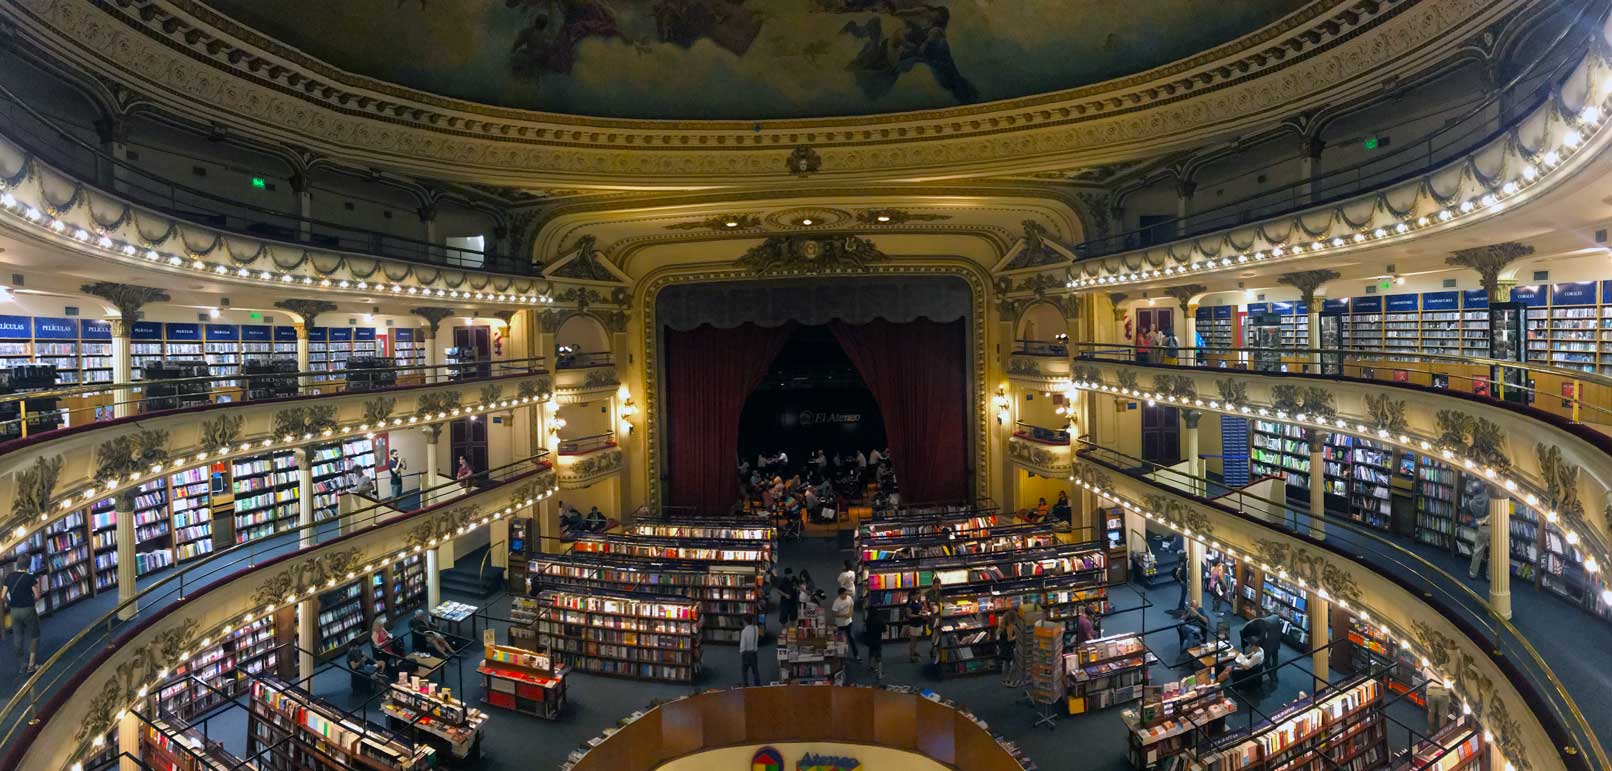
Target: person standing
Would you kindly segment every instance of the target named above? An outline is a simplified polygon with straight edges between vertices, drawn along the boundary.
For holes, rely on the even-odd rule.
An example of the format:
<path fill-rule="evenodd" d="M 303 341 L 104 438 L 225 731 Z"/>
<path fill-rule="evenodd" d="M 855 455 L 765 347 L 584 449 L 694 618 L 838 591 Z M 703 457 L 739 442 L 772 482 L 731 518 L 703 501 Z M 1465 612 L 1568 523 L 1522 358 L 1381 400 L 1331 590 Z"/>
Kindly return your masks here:
<path fill-rule="evenodd" d="M 1135 336 L 1135 353 L 1137 363 L 1145 363 L 1149 361 L 1151 344 L 1150 328 L 1145 326 Z"/>
<path fill-rule="evenodd" d="M 904 633 L 908 640 L 909 656 L 909 662 L 914 663 L 918 662 L 917 646 L 920 639 L 925 635 L 926 627 L 926 613 L 922 595 L 916 591 L 909 591 L 906 603 L 904 607 L 905 625 Z"/>
<path fill-rule="evenodd" d="M 755 680 L 755 685 L 760 686 L 762 682 L 759 672 L 758 656 L 759 638 L 759 632 L 754 615 L 746 615 L 739 639 L 739 649 L 741 657 L 741 684 L 746 686 L 750 685 L 750 678 L 753 673 Z"/>
<path fill-rule="evenodd" d="M 853 634 L 853 621 L 854 599 L 850 590 L 841 586 L 831 608 L 837 635 L 846 641 L 852 658 L 860 657 L 860 653 Z"/>
<path fill-rule="evenodd" d="M 1076 624 L 1076 645 L 1096 639 L 1098 635 L 1095 623 L 1092 618 L 1090 610 L 1083 606 L 1080 610 Z"/>
<path fill-rule="evenodd" d="M 1490 517 L 1486 513 L 1476 520 L 1476 534 L 1468 571 L 1469 579 L 1475 580 L 1479 578 L 1482 565 L 1490 547 L 1491 533 Z"/>
<path fill-rule="evenodd" d="M 868 651 L 868 663 L 875 677 L 876 683 L 882 683 L 882 645 L 886 624 L 883 610 L 874 608 L 866 611 L 864 626 L 864 638 Z"/>
<path fill-rule="evenodd" d="M 21 557 L 17 562 L 17 569 L 5 578 L 3 589 L 11 623 L 11 630 L 14 637 L 20 674 L 28 674 L 38 670 L 37 659 L 40 624 L 36 606 L 37 598 L 37 579 L 27 559 Z M 27 655 L 24 660 L 25 647 Z"/>
<path fill-rule="evenodd" d="M 398 449 L 390 449 L 387 465 L 391 489 L 392 498 L 396 499 L 402 497 L 403 491 L 403 474 L 407 467 L 406 462 L 401 458 Z"/>
<path fill-rule="evenodd" d="M 473 483 L 473 471 L 467 458 L 461 455 L 458 460 L 458 466 L 456 472 L 456 478 L 463 490 L 468 492 L 472 489 Z"/>
<path fill-rule="evenodd" d="M 848 591 L 855 602 L 857 591 L 857 572 L 850 559 L 843 562 L 843 570 L 837 575 L 837 584 L 840 589 Z"/>
<path fill-rule="evenodd" d="M 781 627 L 794 622 L 798 617 L 798 599 L 797 590 L 792 568 L 786 568 L 776 584 L 779 595 L 780 621 Z"/>
<path fill-rule="evenodd" d="M 1187 567 L 1187 560 L 1184 555 L 1180 555 L 1172 571 L 1172 579 L 1178 582 L 1180 589 L 1178 603 L 1175 609 L 1169 612 L 1170 615 L 1179 617 L 1184 612 L 1189 586 Z"/>
<path fill-rule="evenodd" d="M 1220 614 L 1224 595 L 1229 593 L 1226 581 L 1226 570 L 1223 562 L 1216 561 L 1211 569 L 1209 579 L 1209 589 L 1212 599 L 1212 609 L 1215 614 Z"/>

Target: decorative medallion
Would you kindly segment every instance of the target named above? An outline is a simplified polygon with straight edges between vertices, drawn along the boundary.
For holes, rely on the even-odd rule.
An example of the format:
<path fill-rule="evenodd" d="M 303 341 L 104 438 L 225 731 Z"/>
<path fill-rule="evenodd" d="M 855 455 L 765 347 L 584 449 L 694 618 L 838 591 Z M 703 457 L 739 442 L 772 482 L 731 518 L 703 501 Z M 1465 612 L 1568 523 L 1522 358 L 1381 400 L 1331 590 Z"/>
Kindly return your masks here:
<path fill-rule="evenodd" d="M 736 261 L 742 267 L 754 273 L 811 273 L 864 271 L 873 263 L 885 261 L 888 257 L 869 241 L 855 236 L 817 237 L 797 235 L 769 237 L 761 244 L 749 250 Z"/>
<path fill-rule="evenodd" d="M 791 152 L 785 164 L 786 170 L 791 174 L 799 178 L 804 178 L 820 169 L 822 162 L 820 155 L 812 148 L 806 145 L 799 145 Z"/>

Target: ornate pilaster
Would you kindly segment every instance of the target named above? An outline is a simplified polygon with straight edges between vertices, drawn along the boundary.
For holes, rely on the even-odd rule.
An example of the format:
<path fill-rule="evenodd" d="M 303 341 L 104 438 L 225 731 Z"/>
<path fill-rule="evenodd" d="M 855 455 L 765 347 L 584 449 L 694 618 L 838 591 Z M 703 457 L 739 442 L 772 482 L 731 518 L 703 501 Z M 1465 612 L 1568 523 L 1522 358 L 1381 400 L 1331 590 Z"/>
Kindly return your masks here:
<path fill-rule="evenodd" d="M 335 311 L 338 307 L 335 303 L 322 300 L 291 298 L 274 302 L 274 306 L 298 315 L 305 326 L 312 326 L 317 316 L 323 313 Z M 299 337 L 304 333 L 299 332 Z"/>
<path fill-rule="evenodd" d="M 1297 288 L 1301 294 L 1301 298 L 1309 312 L 1318 312 L 1319 308 L 1314 307 L 1315 297 L 1317 290 L 1328 281 L 1339 278 L 1341 274 L 1331 270 L 1310 270 L 1283 274 L 1278 277 L 1278 283 Z"/>
<path fill-rule="evenodd" d="M 1118 322 L 1123 320 L 1125 313 L 1121 306 L 1129 296 L 1127 293 L 1117 292 L 1112 292 L 1107 295 L 1111 303 L 1114 320 Z"/>
<path fill-rule="evenodd" d="M 423 318 L 427 323 L 427 338 L 435 339 L 442 321 L 456 313 L 452 309 L 426 306 L 413 308 L 410 312 Z"/>
<path fill-rule="evenodd" d="M 1189 302 L 1192 297 L 1206 291 L 1207 287 L 1202 284 L 1188 284 L 1171 287 L 1165 290 L 1165 294 L 1175 300 L 1184 312 L 1189 312 Z"/>
<path fill-rule="evenodd" d="M 1534 253 L 1534 247 L 1516 242 L 1504 242 L 1485 246 L 1454 251 L 1446 259 L 1446 263 L 1453 266 L 1469 268 L 1478 271 L 1483 288 L 1489 296 L 1490 302 L 1503 302 L 1507 299 L 1502 294 L 1503 290 L 1499 275 L 1508 265 L 1516 260 Z"/>
<path fill-rule="evenodd" d="M 80 290 L 85 293 L 108 301 L 117 308 L 123 321 L 130 324 L 140 319 L 143 306 L 155 302 L 168 302 L 172 297 L 163 290 L 116 282 L 94 282 L 81 285 Z"/>
<path fill-rule="evenodd" d="M 1185 429 L 1197 429 L 1201 420 L 1205 413 L 1201 410 L 1189 409 L 1183 409 L 1180 413 Z"/>

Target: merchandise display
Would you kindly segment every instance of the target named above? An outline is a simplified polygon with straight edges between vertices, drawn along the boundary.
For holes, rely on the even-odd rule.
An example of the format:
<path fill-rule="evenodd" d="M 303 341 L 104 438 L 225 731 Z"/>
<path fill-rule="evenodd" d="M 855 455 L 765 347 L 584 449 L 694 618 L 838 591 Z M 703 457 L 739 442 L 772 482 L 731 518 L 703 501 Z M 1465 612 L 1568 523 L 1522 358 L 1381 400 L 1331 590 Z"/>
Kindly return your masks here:
<path fill-rule="evenodd" d="M 798 621 L 782 627 L 776 650 L 779 667 L 779 681 L 791 684 L 844 684 L 848 643 L 838 639 L 824 608 L 806 608 Z"/>
<path fill-rule="evenodd" d="M 1013 525 L 938 535 L 925 534 L 901 536 L 871 537 L 860 540 L 857 553 L 862 563 L 890 559 L 930 558 L 1018 551 L 1026 549 L 1049 547 L 1056 544 L 1057 538 L 1051 520 L 1040 523 Z"/>
<path fill-rule="evenodd" d="M 1138 771 L 1183 767 L 1180 756 L 1193 752 L 1201 740 L 1218 733 L 1226 723 L 1226 718 L 1238 710 L 1236 702 L 1225 694 L 1212 675 L 1213 670 L 1205 670 L 1159 687 L 1145 687 L 1140 706 L 1121 711 L 1121 718 L 1128 729 L 1128 753 L 1132 768 Z"/>
<path fill-rule="evenodd" d="M 1366 771 L 1387 764 L 1387 722 L 1379 708 L 1380 687 L 1376 679 L 1362 678 L 1331 690 L 1328 695 L 1301 701 L 1277 711 L 1265 722 L 1248 731 L 1222 737 L 1199 753 L 1199 757 L 1211 771 L 1227 771 L 1293 769 L 1341 769 L 1345 771 Z"/>
<path fill-rule="evenodd" d="M 274 673 L 279 657 L 280 648 L 276 640 L 272 617 L 264 617 L 233 630 L 223 639 L 199 651 L 186 662 L 175 668 L 172 677 L 154 689 L 152 698 L 159 714 L 188 718 L 200 715 L 231 697 L 244 695 L 251 676 Z"/>
<path fill-rule="evenodd" d="M 140 760 L 146 767 L 166 771 L 228 771 L 248 766 L 217 742 L 209 741 L 203 731 L 178 720 L 159 717 L 143 723 L 139 727 Z"/>
<path fill-rule="evenodd" d="M 435 750 L 428 744 L 412 744 L 405 739 L 368 723 L 277 679 L 265 678 L 252 684 L 248 728 L 248 755 L 257 758 L 261 767 L 275 771 L 343 771 L 354 768 L 364 768 L 376 771 L 413 771 L 432 767 L 437 761 Z"/>
<path fill-rule="evenodd" d="M 484 647 L 484 656 L 477 669 L 482 678 L 482 695 L 483 703 L 496 707 L 549 720 L 557 719 L 564 707 L 566 696 L 566 670 L 564 666 L 554 667 L 548 655 L 517 647 L 487 643 Z"/>
<path fill-rule="evenodd" d="M 1064 670 L 1068 673 L 1068 712 L 1073 715 L 1106 708 L 1141 698 L 1147 679 L 1148 664 L 1156 660 L 1146 647 L 1141 635 L 1128 633 L 1109 636 L 1081 643 L 1065 656 Z"/>
<path fill-rule="evenodd" d="M 773 543 L 765 540 L 664 537 L 621 534 L 584 534 L 576 537 L 571 549 L 577 553 L 622 555 L 663 559 L 724 563 L 751 563 L 770 564 L 773 557 Z"/>
<path fill-rule="evenodd" d="M 473 761 L 479 758 L 481 740 L 487 721 L 487 715 L 453 696 L 451 689 L 400 671 L 397 681 L 390 683 L 380 707 L 392 730 L 404 735 L 412 734 L 418 745 L 429 745 L 435 749 L 439 757 Z"/>

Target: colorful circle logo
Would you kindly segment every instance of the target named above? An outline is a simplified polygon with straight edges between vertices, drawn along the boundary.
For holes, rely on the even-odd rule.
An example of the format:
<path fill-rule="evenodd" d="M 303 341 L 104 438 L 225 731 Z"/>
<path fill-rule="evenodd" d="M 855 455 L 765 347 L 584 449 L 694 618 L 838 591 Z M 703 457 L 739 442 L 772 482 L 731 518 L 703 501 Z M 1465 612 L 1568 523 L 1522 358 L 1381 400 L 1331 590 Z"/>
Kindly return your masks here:
<path fill-rule="evenodd" d="M 783 760 L 781 755 L 775 748 L 765 747 L 757 751 L 753 757 L 751 765 L 751 771 L 783 771 Z"/>

